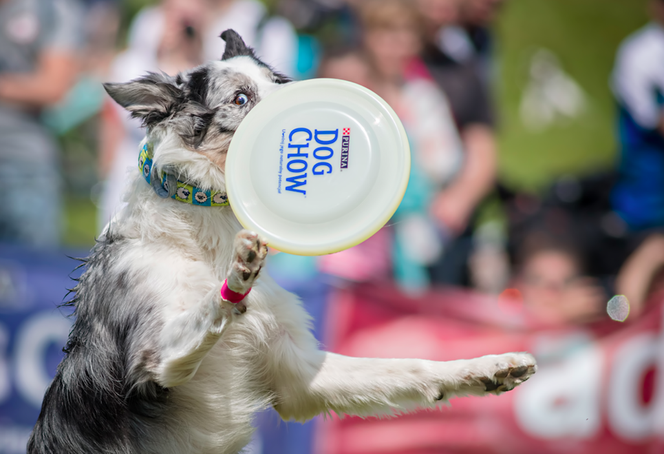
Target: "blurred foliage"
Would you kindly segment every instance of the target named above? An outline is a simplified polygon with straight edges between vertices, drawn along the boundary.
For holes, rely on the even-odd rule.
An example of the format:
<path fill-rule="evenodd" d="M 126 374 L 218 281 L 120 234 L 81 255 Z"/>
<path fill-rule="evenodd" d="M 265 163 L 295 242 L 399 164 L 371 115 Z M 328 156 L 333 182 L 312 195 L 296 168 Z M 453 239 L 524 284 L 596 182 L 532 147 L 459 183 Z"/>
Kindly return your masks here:
<path fill-rule="evenodd" d="M 61 157 L 62 176 L 64 184 L 63 243 L 68 246 L 91 246 L 97 233 L 97 209 L 93 200 L 97 198 L 100 187 L 97 172 L 97 159 L 99 120 L 99 116 L 94 116 L 61 135 L 59 139 L 62 152 Z"/>
<path fill-rule="evenodd" d="M 561 174 L 585 174 L 613 166 L 617 150 L 614 136 L 615 105 L 609 89 L 609 77 L 618 45 L 624 38 L 647 22 L 647 0 L 507 0 L 496 30 L 499 62 L 497 100 L 500 121 L 499 142 L 499 162 L 501 179 L 513 189 L 534 190 L 540 189 Z M 528 77 L 528 62 L 538 48 L 545 48 L 557 55 L 564 71 L 579 83 L 588 96 L 589 109 L 579 118 L 566 124 L 559 124 L 538 132 L 529 131 L 520 120 L 519 105 Z"/>
<path fill-rule="evenodd" d="M 118 41 L 120 48 L 122 48 L 126 46 L 127 33 L 132 20 L 137 13 L 143 8 L 158 3 L 158 0 L 122 0 L 120 3 L 121 7 L 120 8 L 121 14 L 120 21 L 121 19 Z"/>
<path fill-rule="evenodd" d="M 95 204 L 88 198 L 82 198 L 67 194 L 64 201 L 65 205 L 64 217 L 63 221 L 64 225 L 62 241 L 64 245 L 71 247 L 88 247 L 93 245 L 97 234 L 97 212 Z"/>

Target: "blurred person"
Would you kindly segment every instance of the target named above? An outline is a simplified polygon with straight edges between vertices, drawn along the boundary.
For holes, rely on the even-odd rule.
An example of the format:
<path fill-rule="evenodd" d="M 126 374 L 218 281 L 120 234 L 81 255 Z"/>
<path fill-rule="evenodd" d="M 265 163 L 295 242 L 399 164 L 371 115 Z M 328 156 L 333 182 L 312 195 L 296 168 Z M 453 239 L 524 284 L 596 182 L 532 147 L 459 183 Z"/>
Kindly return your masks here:
<path fill-rule="evenodd" d="M 630 313 L 632 317 L 640 315 L 643 311 L 648 300 L 648 296 L 653 293 L 655 289 L 660 290 L 664 285 L 664 237 L 664 233 L 654 233 L 647 236 L 631 255 L 627 259 L 621 268 L 616 279 L 616 293 L 627 296 L 630 307 Z"/>
<path fill-rule="evenodd" d="M 41 121 L 60 136 L 67 135 L 61 145 L 67 149 L 69 132 L 89 119 L 99 114 L 106 97 L 102 84 L 117 53 L 116 47 L 120 23 L 120 11 L 116 0 L 86 0 L 83 4 L 82 25 L 82 44 L 78 50 L 77 59 L 79 71 L 75 83 L 61 101 L 43 110 L 41 114 Z M 83 180 L 94 186 L 97 180 L 93 166 L 84 165 L 81 159 L 72 159 L 71 153 L 67 153 L 66 159 L 63 163 L 65 178 L 70 185 L 70 191 L 80 191 Z M 97 148 L 92 142 L 88 148 L 95 153 Z M 96 143 L 96 138 L 90 140 Z M 71 162 L 76 161 L 76 166 Z M 89 158 L 94 159 L 92 154 Z"/>
<path fill-rule="evenodd" d="M 494 71 L 494 38 L 491 31 L 491 27 L 495 21 L 498 13 L 506 0 L 465 0 L 461 2 L 460 15 L 460 21 L 463 31 L 471 47 L 472 53 L 476 58 L 480 75 L 485 83 L 490 83 L 491 76 Z"/>
<path fill-rule="evenodd" d="M 117 53 L 116 49 L 120 24 L 120 5 L 118 0 L 87 0 L 87 9 L 85 17 L 84 29 L 86 41 L 84 50 L 85 54 L 83 71 L 97 78 L 106 76 Z"/>
<path fill-rule="evenodd" d="M 296 73 L 297 55 L 297 36 L 290 22 L 283 17 L 270 15 L 264 4 L 256 0 L 207 0 L 209 20 L 204 34 L 203 49 L 205 60 L 213 60 L 221 58 L 225 48 L 225 43 L 218 38 L 221 31 L 228 29 L 234 29 L 242 36 L 247 45 L 254 48 L 261 59 L 279 72 L 291 76 Z"/>
<path fill-rule="evenodd" d="M 225 48 L 224 41 L 218 38 L 222 30 L 235 29 L 264 61 L 285 74 L 292 74 L 296 63 L 296 35 L 290 24 L 284 18 L 270 17 L 264 5 L 255 0 L 165 0 L 160 4 L 142 9 L 134 20 L 129 30 L 128 49 L 118 56 L 112 68 L 111 79 L 118 82 L 125 82 L 142 74 L 147 70 L 155 71 L 160 70 L 172 75 L 178 72 L 195 66 L 207 60 L 220 60 Z M 103 111 L 102 147 L 100 161 L 100 174 L 105 180 L 98 223 L 101 230 L 121 205 L 126 186 L 127 169 L 135 166 L 138 155 L 138 145 L 144 134 L 137 121 L 132 121 L 116 106 L 109 102 Z"/>
<path fill-rule="evenodd" d="M 611 85 L 619 107 L 618 132 L 620 147 L 619 178 L 611 196 L 613 206 L 632 231 L 664 226 L 664 0 L 650 0 L 649 7 L 652 20 L 649 24 L 628 37 L 621 45 L 618 51 L 611 80 Z"/>
<path fill-rule="evenodd" d="M 223 30 L 234 29 L 242 36 L 248 46 L 252 47 L 264 61 L 278 71 L 288 75 L 293 74 L 296 61 L 297 36 L 289 22 L 283 18 L 270 15 L 264 4 L 256 0 L 198 0 L 193 2 L 203 13 L 198 31 L 202 42 L 202 57 L 204 61 L 221 59 L 226 44 L 218 37 Z M 146 49 L 156 49 L 165 31 L 172 31 L 172 24 L 166 23 L 165 9 L 159 5 L 143 9 L 135 19 L 130 32 L 130 41 L 143 44 Z"/>
<path fill-rule="evenodd" d="M 555 236 L 543 231 L 533 231 L 524 239 L 517 254 L 517 264 L 513 286 L 520 292 L 526 313 L 539 324 L 554 325 L 592 321 L 601 315 L 607 300 L 606 294 L 594 279 L 583 275 L 583 261 L 578 246 L 568 237 Z"/>
<path fill-rule="evenodd" d="M 459 25 L 461 8 L 458 0 L 417 0 L 422 15 L 426 18 L 425 35 L 425 45 L 422 52 L 422 58 L 429 73 L 449 99 L 451 110 L 463 144 L 464 154 L 464 164 L 456 177 L 445 191 L 439 194 L 433 202 L 431 210 L 440 225 L 455 241 L 451 243 L 440 261 L 431 267 L 431 274 L 434 282 L 447 284 L 468 285 L 467 264 L 472 248 L 472 231 L 471 220 L 478 205 L 494 187 L 497 162 L 493 113 L 487 84 L 480 78 L 475 58 L 461 59 L 450 55 L 448 46 L 444 46 L 446 29 Z"/>
<path fill-rule="evenodd" d="M 538 254 L 543 250 L 565 256 L 568 264 L 567 269 L 581 270 L 584 277 L 576 279 L 573 296 L 596 294 L 596 290 L 601 288 L 605 304 L 611 295 L 626 295 L 631 307 L 630 317 L 635 318 L 644 312 L 650 296 L 662 288 L 664 281 L 664 235 L 661 231 L 629 232 L 625 223 L 611 208 L 609 196 L 614 185 L 615 174 L 606 172 L 589 175 L 582 178 L 562 177 L 540 196 L 522 193 L 514 193 L 499 184 L 499 193 L 504 204 L 508 230 L 508 250 L 512 259 L 513 275 L 524 277 L 530 269 L 537 270 L 535 281 L 545 279 L 546 269 L 555 270 L 559 274 L 561 260 L 538 259 L 536 263 L 549 265 L 529 269 L 530 257 Z M 493 276 L 501 270 L 495 267 L 489 271 Z M 527 283 L 528 279 L 515 279 L 521 284 Z M 481 263 L 482 267 L 491 267 L 491 263 Z M 568 312 L 577 306 L 573 306 L 564 310 Z M 542 289 L 537 295 L 545 293 Z"/>
<path fill-rule="evenodd" d="M 59 101 L 74 83 L 77 73 L 76 53 L 80 44 L 81 10 L 75 0 L 0 0 L 0 21 L 3 25 L 0 31 L 0 176 L 5 187 L 4 201 L 0 208 L 0 240 L 39 246 L 56 246 L 59 242 L 62 204 L 58 149 L 55 139 L 40 123 L 39 114 L 42 109 Z"/>
<path fill-rule="evenodd" d="M 428 286 L 429 278 L 425 266 L 437 259 L 445 239 L 438 230 L 429 213 L 431 201 L 438 193 L 446 191 L 445 186 L 461 166 L 461 144 L 453 122 L 445 96 L 428 77 L 418 61 L 418 56 L 422 43 L 421 37 L 422 19 L 412 2 L 405 0 L 365 0 L 359 4 L 359 19 L 362 26 L 362 49 L 327 60 L 322 67 L 322 76 L 343 78 L 366 86 L 376 92 L 390 104 L 402 121 L 410 139 L 413 160 L 409 185 L 401 205 L 395 214 L 390 232 L 395 238 L 390 247 L 389 233 L 381 232 L 357 249 L 322 259 L 323 269 L 355 279 L 359 275 L 367 277 L 366 258 L 363 262 L 364 270 L 358 270 L 337 259 L 357 255 L 357 260 L 349 260 L 357 264 L 371 253 L 377 269 L 383 271 L 386 258 L 376 251 L 392 250 L 390 254 L 394 275 L 403 288 L 415 290 Z"/>
<path fill-rule="evenodd" d="M 144 9 L 139 13 L 130 27 L 127 49 L 118 55 L 111 66 L 109 81 L 126 82 L 142 75 L 147 71 L 162 71 L 172 75 L 203 63 L 202 38 L 205 23 L 206 5 L 205 0 L 164 0 L 161 4 Z M 101 198 L 98 223 L 100 231 L 123 204 L 123 197 L 128 186 L 128 174 L 137 166 L 138 146 L 144 135 L 139 121 L 129 117 L 121 107 L 107 99 L 102 110 L 101 117 L 99 171 L 104 183 Z"/>
<path fill-rule="evenodd" d="M 661 270 L 664 263 L 664 43 L 664 0 L 650 0 L 648 5 L 651 18 L 651 22 L 625 39 L 618 50 L 611 79 L 611 85 L 618 107 L 618 138 L 620 146 L 620 156 L 616 182 L 610 197 L 612 207 L 625 227 L 626 258 L 616 278 L 616 291 L 627 296 L 634 314 L 641 313 L 651 289 L 662 281 Z"/>

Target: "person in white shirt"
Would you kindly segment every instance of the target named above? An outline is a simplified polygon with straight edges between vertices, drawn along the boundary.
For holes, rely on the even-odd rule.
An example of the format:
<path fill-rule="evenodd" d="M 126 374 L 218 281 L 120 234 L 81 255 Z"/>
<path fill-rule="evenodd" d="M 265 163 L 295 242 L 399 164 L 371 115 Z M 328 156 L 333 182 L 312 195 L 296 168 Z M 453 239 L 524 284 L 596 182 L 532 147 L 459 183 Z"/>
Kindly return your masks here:
<path fill-rule="evenodd" d="M 209 60 L 219 60 L 224 53 L 225 43 L 219 36 L 222 31 L 231 28 L 238 32 L 246 43 L 255 49 L 258 56 L 279 72 L 289 76 L 294 74 L 297 55 L 297 37 L 292 26 L 283 18 L 270 16 L 264 5 L 256 0 L 164 0 L 161 4 L 143 9 L 135 18 L 130 28 L 127 49 L 118 55 L 112 69 L 110 82 L 125 82 L 138 77 L 148 71 L 162 71 L 172 75 Z M 130 119 L 122 109 L 114 103 L 106 109 L 107 115 L 102 127 L 101 175 L 105 179 L 98 219 L 98 229 L 102 229 L 123 204 L 122 200 L 127 187 L 128 173 L 134 170 L 138 157 L 138 145 L 145 134 L 138 121 Z"/>

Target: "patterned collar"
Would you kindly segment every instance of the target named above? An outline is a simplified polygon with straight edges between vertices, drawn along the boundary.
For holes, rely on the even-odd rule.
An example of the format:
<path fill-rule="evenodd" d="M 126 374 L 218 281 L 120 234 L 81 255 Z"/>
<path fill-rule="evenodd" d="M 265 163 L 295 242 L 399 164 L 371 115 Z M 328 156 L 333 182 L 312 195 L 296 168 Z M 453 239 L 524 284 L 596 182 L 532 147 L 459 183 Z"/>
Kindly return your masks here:
<path fill-rule="evenodd" d="M 178 201 L 200 206 L 229 206 L 228 198 L 225 192 L 212 190 L 204 190 L 190 184 L 180 181 L 173 175 L 163 171 L 158 175 L 155 167 L 153 170 L 153 145 L 144 140 L 141 147 L 138 163 L 140 170 L 149 185 L 150 184 L 158 195 L 163 198 L 172 198 Z"/>

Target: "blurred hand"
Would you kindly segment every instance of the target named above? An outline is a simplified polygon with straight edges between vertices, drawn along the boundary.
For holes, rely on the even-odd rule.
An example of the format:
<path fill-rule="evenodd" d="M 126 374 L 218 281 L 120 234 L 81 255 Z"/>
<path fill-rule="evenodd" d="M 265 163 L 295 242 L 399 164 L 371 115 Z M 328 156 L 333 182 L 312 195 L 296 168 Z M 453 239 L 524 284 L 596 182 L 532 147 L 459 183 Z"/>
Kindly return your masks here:
<path fill-rule="evenodd" d="M 441 226 L 455 233 L 460 233 L 465 229 L 475 206 L 475 201 L 469 196 L 453 189 L 449 189 L 437 194 L 430 207 L 430 212 L 432 216 Z"/>
<path fill-rule="evenodd" d="M 653 281 L 657 275 L 664 267 L 664 235 L 660 234 L 652 234 L 646 238 L 638 248 L 630 255 L 621 268 L 616 279 L 616 290 L 618 294 L 622 294 L 626 296 L 630 304 L 630 316 L 633 317 L 640 315 L 643 310 L 649 294 Z"/>
<path fill-rule="evenodd" d="M 8 73 L 0 76 L 0 100 L 29 108 L 40 108 L 57 103 L 65 96 L 75 81 L 78 73 L 78 60 L 71 52 L 55 50 L 46 50 L 39 55 L 35 71 L 26 73 Z"/>
<path fill-rule="evenodd" d="M 463 142 L 465 149 L 465 158 L 462 166 L 455 178 L 443 192 L 437 195 L 432 204 L 430 210 L 433 218 L 452 231 L 459 233 L 465 229 L 476 206 L 493 187 L 496 171 L 496 149 L 493 131 L 489 127 L 478 124 L 467 126 L 462 135 Z"/>

